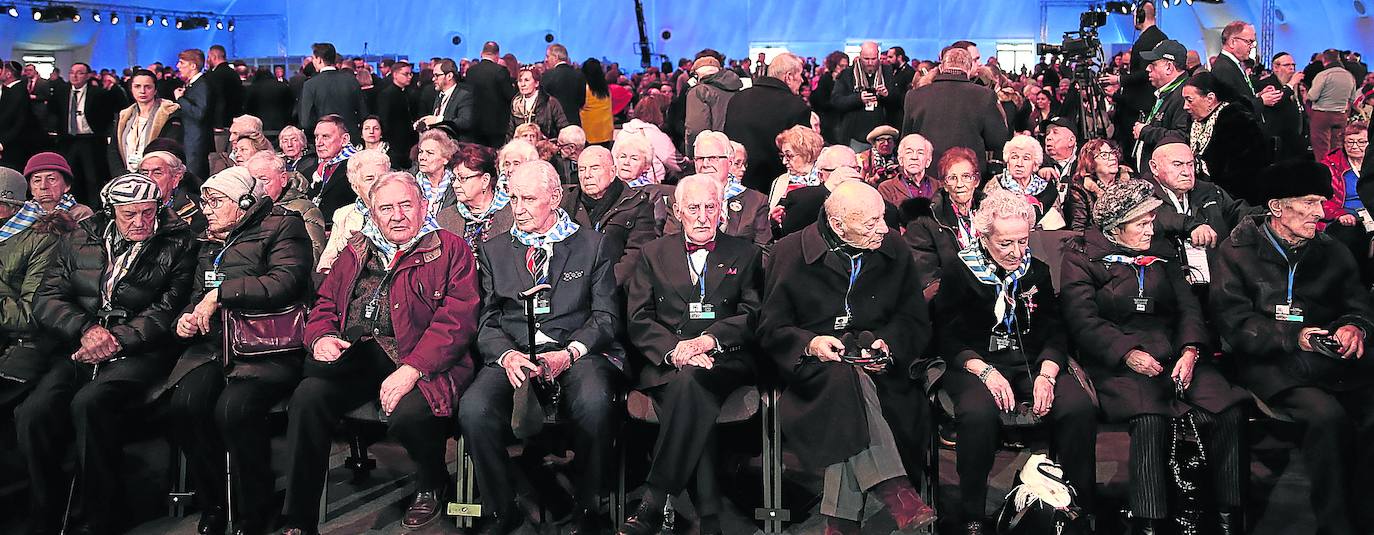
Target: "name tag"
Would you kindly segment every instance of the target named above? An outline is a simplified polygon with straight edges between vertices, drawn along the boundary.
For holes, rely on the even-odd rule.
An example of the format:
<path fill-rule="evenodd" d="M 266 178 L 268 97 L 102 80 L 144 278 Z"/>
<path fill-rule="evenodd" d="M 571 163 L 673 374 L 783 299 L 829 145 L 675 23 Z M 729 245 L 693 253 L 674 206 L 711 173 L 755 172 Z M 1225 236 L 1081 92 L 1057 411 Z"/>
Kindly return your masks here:
<path fill-rule="evenodd" d="M 1300 307 L 1283 304 L 1284 305 L 1275 305 L 1275 319 L 1279 321 L 1290 322 L 1304 322 L 1303 310 Z"/>
<path fill-rule="evenodd" d="M 1358 218 L 1361 222 L 1365 231 L 1368 232 L 1374 232 L 1374 220 L 1367 209 L 1363 208 L 1357 210 Z"/>
<path fill-rule="evenodd" d="M 551 312 L 551 308 L 550 299 L 545 296 L 540 296 L 535 298 L 534 305 L 534 314 L 547 314 Z"/>
<path fill-rule="evenodd" d="M 1016 349 L 1017 347 L 1015 341 L 1009 333 L 993 333 L 990 338 L 988 348 L 989 352 L 998 352 Z"/>
<path fill-rule="evenodd" d="M 215 289 L 220 287 L 225 279 L 225 275 L 223 273 L 219 273 L 215 271 L 205 271 L 203 279 L 204 283 L 204 288 L 209 289 Z"/>
<path fill-rule="evenodd" d="M 689 303 L 689 320 L 708 320 L 715 319 L 714 305 L 705 303 Z"/>
<path fill-rule="evenodd" d="M 838 331 L 848 329 L 852 321 L 852 315 L 843 315 L 841 316 L 837 316 L 834 321 L 834 329 Z"/>
<path fill-rule="evenodd" d="M 1154 306 L 1152 298 L 1140 297 L 1132 299 L 1134 311 L 1138 313 L 1150 314 L 1154 314 Z"/>
<path fill-rule="evenodd" d="M 370 320 L 376 319 L 378 305 L 377 301 L 373 300 L 366 304 L 364 308 L 364 318 Z"/>

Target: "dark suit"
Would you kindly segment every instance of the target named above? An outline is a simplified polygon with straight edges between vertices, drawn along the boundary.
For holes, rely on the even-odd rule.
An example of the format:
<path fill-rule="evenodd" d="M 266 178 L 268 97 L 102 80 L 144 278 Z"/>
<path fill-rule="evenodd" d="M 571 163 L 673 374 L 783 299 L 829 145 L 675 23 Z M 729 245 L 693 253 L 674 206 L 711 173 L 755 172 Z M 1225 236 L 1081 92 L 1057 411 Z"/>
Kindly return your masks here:
<path fill-rule="evenodd" d="M 738 388 L 754 381 L 756 364 L 752 353 L 757 312 L 761 304 L 761 250 L 749 241 L 727 235 L 716 235 L 715 248 L 705 257 L 705 303 L 713 306 L 714 319 L 690 319 L 689 305 L 703 301 L 699 286 L 692 281 L 683 234 L 670 234 L 646 244 L 627 289 L 627 327 L 631 341 L 641 358 L 634 361 L 640 367 L 636 388 L 650 393 L 656 399 L 660 425 L 647 484 L 668 494 L 680 494 L 694 472 L 713 481 L 713 473 L 699 472 L 698 468 L 710 470 L 715 451 L 715 423 L 725 398 Z M 720 353 L 712 355 L 714 366 L 709 369 L 688 365 L 676 369 L 668 355 L 679 341 L 691 339 L 707 333 L 717 341 Z"/>
<path fill-rule="evenodd" d="M 347 159 L 326 169 L 323 161 L 318 161 L 311 167 L 304 169 L 298 169 L 310 184 L 307 194 L 320 209 L 322 213 L 332 214 L 340 208 L 354 202 L 357 197 L 347 179 Z M 313 177 L 318 171 L 324 179 L 317 184 Z M 329 223 L 332 226 L 332 217 Z"/>
<path fill-rule="evenodd" d="M 810 109 L 802 99 L 791 91 L 782 81 L 772 77 L 754 78 L 753 86 L 738 93 L 731 99 L 727 107 L 724 132 L 729 138 L 742 144 L 747 151 L 748 161 L 745 176 L 741 178 L 744 185 L 759 191 L 767 191 L 772 180 L 785 171 L 775 141 L 776 135 L 793 126 L 810 124 Z"/>
<path fill-rule="evenodd" d="M 0 146 L 3 146 L 3 154 L 0 154 L 0 165 L 21 171 L 32 154 L 33 139 L 41 133 L 34 115 L 24 83 L 21 81 L 0 89 Z"/>
<path fill-rule="evenodd" d="M 39 78 L 35 80 L 32 89 L 29 89 L 29 79 L 21 79 L 21 85 L 28 94 L 28 102 L 38 129 L 34 131 L 38 133 L 54 131 L 54 119 L 51 115 L 48 108 L 53 91 L 53 83 L 46 79 Z"/>
<path fill-rule="evenodd" d="M 1145 61 L 1140 54 L 1146 51 L 1150 51 L 1161 42 L 1169 38 L 1157 25 L 1153 25 L 1141 32 L 1131 49 L 1129 69 L 1120 75 L 1120 83 L 1121 87 L 1117 101 L 1121 109 L 1117 112 L 1127 114 L 1130 120 L 1126 124 L 1130 125 L 1150 110 L 1154 102 L 1154 88 L 1150 85 L 1146 68 L 1149 62 Z"/>
<path fill-rule="evenodd" d="M 1262 116 L 1275 150 L 1276 159 L 1296 158 L 1311 154 L 1306 115 L 1293 89 L 1284 84 L 1272 74 L 1260 81 L 1257 90 L 1262 90 L 1266 87 L 1274 87 L 1284 94 L 1274 106 L 1265 106 Z"/>
<path fill-rule="evenodd" d="M 510 118 L 510 105 L 516 91 L 508 70 L 503 66 L 485 58 L 470 66 L 465 81 L 472 89 L 477 113 L 475 129 L 477 142 L 492 147 L 501 147 L 505 141 Z"/>
<path fill-rule="evenodd" d="M 1247 73 L 1243 71 L 1241 66 L 1224 53 L 1218 55 L 1216 61 L 1211 67 L 1211 71 L 1217 82 L 1228 89 L 1231 102 L 1241 104 L 1257 118 L 1261 117 L 1265 107 L 1262 101 L 1257 97 L 1255 88 Z"/>
<path fill-rule="evenodd" d="M 58 138 L 58 150 L 64 155 L 72 169 L 74 177 L 72 187 L 75 197 L 86 202 L 95 198 L 103 184 L 110 177 L 106 153 L 106 143 L 116 111 L 107 92 L 97 84 L 88 84 L 78 100 L 73 99 L 73 87 L 67 83 L 58 84 L 49 103 L 52 116 L 56 118 Z M 86 133 L 71 132 L 71 125 L 78 116 L 89 124 L 90 131 Z M 73 110 L 73 104 L 77 104 L 77 109 Z"/>
<path fill-rule="evenodd" d="M 473 131 L 475 125 L 474 108 L 475 101 L 472 89 L 466 83 L 458 83 L 452 90 L 447 103 L 443 102 L 443 92 L 438 92 L 430 105 L 430 111 L 437 110 L 443 121 L 452 122 L 457 128 L 460 135 L 459 141 L 471 142 L 474 138 Z M 438 108 L 443 103 L 443 109 Z"/>
<path fill-rule="evenodd" d="M 264 132 L 275 132 L 279 131 L 290 122 L 295 101 L 290 88 L 288 84 L 274 79 L 269 76 L 256 79 L 245 91 L 244 112 L 262 119 Z"/>
<path fill-rule="evenodd" d="M 830 103 L 835 111 L 842 114 L 840 130 L 840 142 L 847 145 L 853 141 L 866 143 L 866 137 L 875 127 L 887 123 L 889 111 L 902 108 L 904 95 L 896 91 L 892 84 L 896 80 L 889 66 L 878 65 L 888 92 L 887 96 L 878 96 L 874 111 L 866 111 L 860 93 L 856 88 L 854 68 L 843 70 L 836 80 Z"/>
<path fill-rule="evenodd" d="M 414 90 L 401 88 L 389 82 L 377 93 L 377 114 L 381 123 L 383 140 L 391 147 L 392 167 L 398 169 L 406 169 L 410 167 L 409 149 L 418 142 L 418 136 L 413 127 L 415 113 L 411 105 L 410 93 Z"/>
<path fill-rule="evenodd" d="M 725 200 L 722 211 L 726 218 L 726 225 L 722 232 L 727 235 L 749 240 L 761 247 L 767 246 L 772 240 L 771 224 L 768 216 L 769 210 L 767 195 L 754 190 L 746 189 L 734 197 Z M 677 219 L 673 206 L 673 194 L 665 195 L 667 215 L 663 234 L 682 233 L 682 223 Z"/>
<path fill-rule="evenodd" d="M 210 177 L 209 170 L 208 156 L 213 148 L 213 135 L 214 89 L 207 75 L 202 75 L 187 86 L 181 98 L 176 100 L 182 118 L 183 134 L 183 146 L 186 158 L 185 163 L 188 169 L 198 177 Z"/>
<path fill-rule="evenodd" d="M 936 75 L 931 83 L 912 90 L 905 96 L 904 117 L 900 130 L 903 136 L 917 133 L 927 138 L 933 146 L 932 161 L 938 161 L 945 151 L 953 147 L 965 147 L 973 150 L 981 168 L 986 169 L 986 151 L 999 152 L 1009 138 L 1006 118 L 996 96 L 991 89 L 975 84 L 963 73 L 943 72 Z"/>
<path fill-rule="evenodd" d="M 586 79 L 581 71 L 572 67 L 566 63 L 562 63 L 544 73 L 540 81 L 540 87 L 562 105 L 565 117 L 571 125 L 580 125 L 580 110 L 585 105 L 586 91 Z"/>
<path fill-rule="evenodd" d="M 1138 159 L 1130 160 L 1137 164 L 1137 169 L 1145 168 L 1155 148 L 1169 135 L 1185 142 L 1189 137 L 1191 118 L 1184 107 L 1181 85 L 1159 97 L 1163 102 L 1157 104 L 1154 114 L 1144 117 L 1143 121 L 1145 125 L 1141 130 L 1135 149 L 1138 153 Z"/>
<path fill-rule="evenodd" d="M 607 253 L 613 259 L 615 280 L 622 286 L 626 283 L 634 268 L 634 263 L 642 247 L 657 236 L 649 194 L 640 188 L 621 187 L 617 198 L 601 217 L 594 221 L 580 201 L 581 191 L 577 185 L 563 186 L 562 207 L 575 222 L 585 227 L 606 235 Z M 611 190 L 606 195 L 614 194 Z"/>
<path fill-rule="evenodd" d="M 303 87 L 299 102 L 298 118 L 302 129 L 312 136 L 314 128 L 320 117 L 331 114 L 338 114 L 348 127 L 352 140 L 360 140 L 360 122 L 368 113 L 362 90 L 356 79 L 351 73 L 335 69 L 331 69 L 317 74 L 306 81 Z"/>
<path fill-rule="evenodd" d="M 595 510 L 599 505 L 599 493 L 606 473 L 612 439 L 618 425 L 612 415 L 613 401 L 622 385 L 623 350 L 617 341 L 620 305 L 611 266 L 615 260 L 604 236 L 584 226 L 573 235 L 553 245 L 548 270 L 550 312 L 537 316 L 537 328 L 562 348 L 575 341 L 586 347 L 587 352 L 557 378 L 562 394 L 559 402 L 564 418 L 569 418 L 578 473 L 576 485 L 580 506 Z M 536 282 L 525 265 L 527 247 L 508 235 L 494 237 L 481 246 L 478 255 L 483 301 L 476 344 L 484 363 L 459 405 L 459 423 L 477 468 L 477 481 L 487 508 L 501 516 L 515 514 L 510 460 L 505 448 L 511 433 L 514 390 L 498 361 L 508 350 L 529 353 L 524 303 L 517 296 Z"/>
<path fill-rule="evenodd" d="M 241 80 L 231 64 L 224 62 L 205 73 L 211 84 L 214 97 L 212 101 L 212 110 L 213 126 L 217 129 L 227 129 L 233 118 L 243 114 L 245 94 L 245 89 Z"/>

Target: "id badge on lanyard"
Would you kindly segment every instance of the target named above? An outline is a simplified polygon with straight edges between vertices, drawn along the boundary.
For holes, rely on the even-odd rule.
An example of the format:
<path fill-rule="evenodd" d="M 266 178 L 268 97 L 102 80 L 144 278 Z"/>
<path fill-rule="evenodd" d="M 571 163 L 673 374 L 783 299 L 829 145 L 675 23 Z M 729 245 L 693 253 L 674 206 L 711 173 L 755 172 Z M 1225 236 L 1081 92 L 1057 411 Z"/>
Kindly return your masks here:
<path fill-rule="evenodd" d="M 853 317 L 850 305 L 850 297 L 862 266 L 862 256 L 856 256 L 850 258 L 851 264 L 851 271 L 849 277 L 848 285 L 844 299 L 844 315 L 835 317 L 834 324 L 834 331 L 840 331 L 847 330 L 853 322 Z"/>

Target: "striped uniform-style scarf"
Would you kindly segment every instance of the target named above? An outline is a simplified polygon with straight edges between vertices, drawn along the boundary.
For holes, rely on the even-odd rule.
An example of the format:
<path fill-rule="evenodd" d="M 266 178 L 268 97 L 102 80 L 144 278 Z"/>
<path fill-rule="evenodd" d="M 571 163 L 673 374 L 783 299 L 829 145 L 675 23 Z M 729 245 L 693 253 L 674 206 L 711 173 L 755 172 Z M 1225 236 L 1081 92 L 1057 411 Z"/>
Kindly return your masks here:
<path fill-rule="evenodd" d="M 518 227 L 512 226 L 510 233 L 519 243 L 528 247 L 549 245 L 563 241 L 578 231 L 581 226 L 574 222 L 566 211 L 560 208 L 557 211 L 558 220 L 548 232 L 540 234 L 521 231 Z"/>
<path fill-rule="evenodd" d="M 723 193 L 726 200 L 732 199 L 745 191 L 746 189 L 737 177 L 730 175 L 729 177 Z"/>
<path fill-rule="evenodd" d="M 1027 187 L 1023 188 L 1020 183 L 1007 172 L 1002 172 L 997 179 L 1000 185 L 1009 192 L 1033 197 L 1042 193 L 1048 185 L 1048 181 L 1035 174 L 1033 174 Z"/>
<path fill-rule="evenodd" d="M 0 244 L 30 227 L 41 217 L 50 212 L 44 210 L 38 202 L 30 200 L 23 204 L 19 211 L 0 227 Z M 71 194 L 63 194 L 54 210 L 68 211 L 76 206 L 76 201 Z"/>
<path fill-rule="evenodd" d="M 804 175 L 788 175 L 788 181 L 787 192 L 804 187 L 820 185 L 821 181 L 818 174 L 818 167 L 813 165 L 810 171 Z"/>
<path fill-rule="evenodd" d="M 451 186 L 454 175 L 451 170 L 445 168 L 438 186 L 432 184 L 432 182 L 426 174 L 422 172 L 416 172 L 416 180 L 423 195 L 428 200 L 428 211 L 431 216 L 436 215 L 439 211 L 441 201 Z"/>
<path fill-rule="evenodd" d="M 509 193 L 499 189 L 494 192 L 494 196 L 489 206 L 480 213 L 474 213 L 465 204 L 460 202 L 456 204 L 457 210 L 465 222 L 463 237 L 476 254 L 477 249 L 476 242 L 486 231 L 495 213 L 507 206 L 509 202 Z"/>
<path fill-rule="evenodd" d="M 1010 273 L 1003 279 L 997 279 L 994 267 L 984 254 L 980 245 L 976 243 L 958 252 L 960 259 L 981 284 L 994 286 L 998 295 L 994 307 L 994 316 L 999 323 L 1004 321 L 1015 312 L 1015 301 L 1012 295 L 1012 289 L 1020 278 L 1025 275 L 1031 262 L 1031 253 L 1028 246 L 1018 269 Z"/>
<path fill-rule="evenodd" d="M 637 188 L 656 183 L 652 175 L 651 170 L 647 170 L 638 177 L 626 183 L 627 186 L 631 188 Z"/>
<path fill-rule="evenodd" d="M 391 270 L 398 254 L 410 250 L 427 234 L 441 229 L 438 222 L 432 215 L 426 215 L 423 225 L 414 237 L 406 243 L 399 246 L 388 241 L 370 217 L 366 217 L 361 232 L 368 239 L 381 255 L 387 270 Z"/>
<path fill-rule="evenodd" d="M 311 177 L 311 186 L 312 188 L 324 181 L 322 172 L 327 168 L 344 162 L 359 150 L 356 146 L 349 144 L 345 144 L 337 155 L 326 162 L 319 163 L 316 170 Z M 318 204 L 318 200 L 315 200 L 316 204 Z"/>

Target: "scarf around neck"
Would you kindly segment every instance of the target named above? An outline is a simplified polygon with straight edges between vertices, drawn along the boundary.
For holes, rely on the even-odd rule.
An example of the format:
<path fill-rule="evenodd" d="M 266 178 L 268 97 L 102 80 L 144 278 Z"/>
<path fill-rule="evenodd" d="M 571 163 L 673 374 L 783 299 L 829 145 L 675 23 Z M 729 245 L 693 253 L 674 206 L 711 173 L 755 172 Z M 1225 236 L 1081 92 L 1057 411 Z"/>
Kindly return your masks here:
<path fill-rule="evenodd" d="M 1210 176 L 1206 162 L 1201 156 L 1209 145 L 1213 136 L 1215 124 L 1221 112 L 1229 104 L 1223 101 L 1207 117 L 1200 121 L 1196 120 L 1191 123 L 1189 139 L 1189 145 L 1196 157 L 1197 166 L 1199 171 Z"/>
<path fill-rule="evenodd" d="M 416 181 L 423 195 L 428 200 L 428 212 L 432 215 L 437 214 L 441 208 L 440 204 L 451 186 L 454 175 L 450 169 L 445 168 L 442 176 L 438 185 L 434 185 L 428 176 L 422 172 L 417 172 Z"/>
<path fill-rule="evenodd" d="M 33 200 L 29 200 L 23 204 L 19 211 L 0 227 L 0 243 L 6 242 L 10 238 L 31 227 L 39 218 L 50 212 L 43 209 L 39 203 Z M 61 197 L 54 210 L 69 211 L 77 205 L 74 197 L 68 193 Z"/>
<path fill-rule="evenodd" d="M 1024 187 L 1005 170 L 997 179 L 999 184 L 1005 189 L 1012 193 L 1030 196 L 1036 196 L 1043 192 L 1048 185 L 1048 181 L 1036 174 L 1032 174 L 1031 179 L 1027 187 Z"/>
<path fill-rule="evenodd" d="M 1016 305 L 1011 292 L 1019 279 L 1025 275 L 1031 262 L 1031 253 L 1028 246 L 1017 270 L 1009 273 L 1003 278 L 999 279 L 996 275 L 999 266 L 989 261 L 980 244 L 975 243 L 959 252 L 959 258 L 980 283 L 993 286 L 996 290 L 997 295 L 993 311 L 995 319 L 999 324 L 1007 319 L 1009 315 L 1014 314 Z"/>
<path fill-rule="evenodd" d="M 578 224 L 574 222 L 566 211 L 560 208 L 557 211 L 557 222 L 545 233 L 533 233 L 521 231 L 518 227 L 512 225 L 511 232 L 513 238 L 520 243 L 528 247 L 542 247 L 563 241 L 575 234 L 580 228 Z"/>
<path fill-rule="evenodd" d="M 436 219 L 431 215 L 426 215 L 425 220 L 421 228 L 413 238 L 404 244 L 396 245 L 387 240 L 371 218 L 365 215 L 365 220 L 361 232 L 374 247 L 383 260 L 388 272 L 394 267 L 394 263 L 400 253 L 406 252 L 413 248 L 425 235 L 438 230 L 440 227 Z"/>

